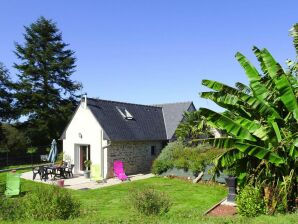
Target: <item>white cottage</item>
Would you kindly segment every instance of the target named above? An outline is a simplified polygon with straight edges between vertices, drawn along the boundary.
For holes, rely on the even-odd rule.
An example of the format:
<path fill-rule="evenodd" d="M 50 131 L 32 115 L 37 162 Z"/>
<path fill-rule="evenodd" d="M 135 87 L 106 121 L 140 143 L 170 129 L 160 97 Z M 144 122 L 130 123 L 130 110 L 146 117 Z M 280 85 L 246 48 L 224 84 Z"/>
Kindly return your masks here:
<path fill-rule="evenodd" d="M 185 111 L 193 111 L 195 108 L 192 102 L 174 103 L 158 105 L 143 105 L 88 98 L 85 95 L 82 99 L 71 120 L 65 129 L 61 137 L 63 141 L 63 149 L 65 160 L 68 160 L 75 164 L 74 173 L 82 173 L 84 169 L 84 160 L 91 159 L 93 166 L 98 166 L 99 174 L 102 178 L 108 178 L 113 176 L 113 160 L 122 160 L 124 164 L 124 169 L 127 174 L 145 173 L 150 171 L 153 160 L 156 158 L 166 143 L 174 139 L 174 134 L 177 127 L 182 120 Z"/>

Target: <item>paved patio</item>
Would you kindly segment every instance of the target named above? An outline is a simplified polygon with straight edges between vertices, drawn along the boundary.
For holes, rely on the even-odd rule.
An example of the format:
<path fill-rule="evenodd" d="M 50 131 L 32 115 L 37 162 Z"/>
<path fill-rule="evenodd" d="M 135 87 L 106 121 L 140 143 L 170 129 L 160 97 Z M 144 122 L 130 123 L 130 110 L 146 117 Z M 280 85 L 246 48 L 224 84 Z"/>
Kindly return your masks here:
<path fill-rule="evenodd" d="M 82 175 L 74 175 L 74 177 L 72 178 L 64 179 L 64 187 L 69 189 L 78 190 L 84 190 L 101 188 L 118 184 L 125 183 L 116 178 L 112 178 L 108 179 L 104 182 L 99 183 L 86 178 Z M 145 179 L 150 178 L 154 176 L 153 174 L 138 174 L 136 175 L 130 175 L 129 177 L 131 181 L 133 181 Z M 41 181 L 39 177 L 39 175 L 37 175 L 34 181 L 37 182 L 41 182 L 47 184 L 56 184 L 57 180 L 53 180 L 49 179 L 48 181 Z M 22 173 L 21 178 L 32 181 L 32 171 Z"/>

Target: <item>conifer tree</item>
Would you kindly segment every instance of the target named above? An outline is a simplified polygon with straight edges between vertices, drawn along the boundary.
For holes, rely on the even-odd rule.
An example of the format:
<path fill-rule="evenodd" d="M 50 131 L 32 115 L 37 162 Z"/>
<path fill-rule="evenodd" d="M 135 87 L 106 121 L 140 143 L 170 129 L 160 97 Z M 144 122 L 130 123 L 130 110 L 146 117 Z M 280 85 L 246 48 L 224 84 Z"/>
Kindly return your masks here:
<path fill-rule="evenodd" d="M 18 71 L 17 75 L 19 79 L 15 86 L 17 103 L 21 115 L 25 116 L 27 120 L 24 124 L 33 144 L 37 146 L 44 146 L 49 144 L 51 139 L 59 137 L 75 107 L 78 96 L 76 93 L 81 88 L 80 84 L 72 80 L 71 76 L 74 72 L 76 67 L 75 63 L 76 59 L 72 50 L 68 49 L 68 44 L 64 43 L 62 39 L 62 34 L 57 27 L 56 23 L 41 16 L 37 21 L 33 23 L 29 26 L 25 26 L 24 40 L 23 44 L 16 43 L 16 48 L 15 53 L 18 59 L 14 66 Z"/>
<path fill-rule="evenodd" d="M 12 86 L 12 83 L 10 79 L 8 70 L 5 67 L 1 62 L 0 65 L 0 122 L 1 122 L 13 119 L 15 118 L 15 114 L 13 108 L 13 98 L 11 90 Z"/>

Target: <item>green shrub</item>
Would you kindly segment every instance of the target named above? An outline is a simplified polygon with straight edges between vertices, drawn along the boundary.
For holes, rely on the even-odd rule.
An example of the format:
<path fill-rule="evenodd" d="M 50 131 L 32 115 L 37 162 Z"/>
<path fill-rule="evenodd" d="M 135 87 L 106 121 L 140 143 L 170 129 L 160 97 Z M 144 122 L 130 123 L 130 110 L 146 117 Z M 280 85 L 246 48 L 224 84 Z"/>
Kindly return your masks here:
<path fill-rule="evenodd" d="M 23 214 L 22 210 L 23 212 L 22 202 L 21 198 L 8 198 L 4 196 L 0 196 L 0 221 L 9 220 L 16 220 L 21 218 Z"/>
<path fill-rule="evenodd" d="M 167 145 L 162 151 L 158 157 L 153 163 L 152 168 L 152 172 L 155 174 L 160 174 L 167 171 L 169 169 L 174 167 L 173 160 L 174 153 L 172 152 L 175 150 L 179 150 L 183 149 L 184 146 L 182 142 L 178 141 L 174 142 L 172 142 Z"/>
<path fill-rule="evenodd" d="M 168 212 L 171 206 L 171 202 L 168 196 L 164 193 L 159 192 L 154 189 L 150 188 L 146 188 L 148 189 L 133 191 L 135 192 L 131 194 L 130 198 L 130 202 L 133 208 L 135 209 L 142 214 L 147 215 L 159 215 Z"/>
<path fill-rule="evenodd" d="M 195 175 L 204 170 L 207 165 L 211 163 L 214 158 L 223 153 L 223 150 L 211 148 L 209 145 L 199 145 L 195 147 L 188 147 L 184 146 L 182 142 L 177 141 L 168 144 L 162 151 L 158 158 L 154 162 L 152 168 L 152 172 L 156 174 L 160 174 L 167 171 L 169 169 L 174 167 L 180 169 L 191 170 Z"/>
<path fill-rule="evenodd" d="M 58 153 L 56 161 L 56 164 L 63 165 L 64 153 L 65 152 L 61 152 L 59 153 Z"/>
<path fill-rule="evenodd" d="M 251 186 L 247 185 L 242 189 L 237 197 L 236 202 L 237 200 L 237 209 L 239 214 L 243 216 L 249 217 L 253 217 L 257 216 L 261 214 L 265 214 L 265 204 L 262 196 L 259 189 L 255 188 Z"/>
<path fill-rule="evenodd" d="M 161 160 L 157 159 L 153 162 L 152 169 L 152 173 L 156 174 L 160 174 L 167 171 L 169 169 L 173 168 L 173 164 L 170 161 L 166 160 Z"/>
<path fill-rule="evenodd" d="M 63 219 L 67 219 L 79 216 L 80 204 L 77 200 L 74 199 L 70 193 L 66 190 L 56 186 L 53 185 L 49 186 L 41 186 L 26 195 L 23 202 L 24 208 L 24 217 L 29 219 L 40 220 L 48 220 Z"/>
<path fill-rule="evenodd" d="M 0 198 L 2 194 L 3 196 L 4 194 L 6 185 L 5 182 L 1 182 L 0 180 Z"/>
<path fill-rule="evenodd" d="M 0 220 L 14 220 L 23 219 L 42 220 L 46 220 L 67 219 L 79 216 L 80 205 L 71 195 L 67 190 L 60 188 L 56 186 L 52 185 L 53 186 L 41 186 L 28 193 L 23 197 L 8 198 L 4 196 L 0 196 Z"/>
<path fill-rule="evenodd" d="M 175 151 L 179 152 L 180 151 L 185 147 L 182 142 L 178 141 L 174 141 L 176 142 L 171 142 L 166 145 L 166 146 L 162 151 L 158 157 L 159 160 L 172 160 L 175 154 Z"/>
<path fill-rule="evenodd" d="M 189 169 L 189 165 L 190 161 L 186 158 L 182 156 L 180 157 L 175 159 L 173 162 L 174 167 L 175 167 L 179 169 L 183 169 L 187 171 Z"/>

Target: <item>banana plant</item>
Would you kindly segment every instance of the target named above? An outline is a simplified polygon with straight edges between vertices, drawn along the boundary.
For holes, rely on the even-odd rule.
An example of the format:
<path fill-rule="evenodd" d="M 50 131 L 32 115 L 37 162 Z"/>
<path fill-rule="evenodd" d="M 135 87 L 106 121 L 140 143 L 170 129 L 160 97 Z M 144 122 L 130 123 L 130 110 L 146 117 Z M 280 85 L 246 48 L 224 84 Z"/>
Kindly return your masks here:
<path fill-rule="evenodd" d="M 209 125 L 208 127 L 205 118 L 199 114 L 198 111 L 193 111 L 189 112 L 185 112 L 183 118 L 183 120 L 178 127 L 175 132 L 175 136 L 179 139 L 184 142 L 188 142 L 190 139 L 194 139 L 199 138 L 202 136 L 209 136 L 211 135 L 211 131 Z"/>
<path fill-rule="evenodd" d="M 207 99 L 211 100 L 227 110 L 223 113 L 219 113 L 205 108 L 200 108 L 198 113 L 205 118 L 208 125 L 224 130 L 229 137 L 219 138 L 200 139 L 196 141 L 207 142 L 217 148 L 225 148 L 225 152 L 216 159 L 215 164 L 217 170 L 221 171 L 232 166 L 239 167 L 237 174 L 248 177 L 243 181 L 249 181 L 256 185 L 257 184 L 279 187 L 284 186 L 282 181 L 287 179 L 287 186 L 290 179 L 292 188 L 288 188 L 292 191 L 287 193 L 287 196 L 289 204 L 285 205 L 288 210 L 293 207 L 293 202 L 297 196 L 298 153 L 298 89 L 297 70 L 289 68 L 286 72 L 282 67 L 274 58 L 267 49 L 260 49 L 254 46 L 253 51 L 259 62 L 262 73 L 255 67 L 250 62 L 244 55 L 238 52 L 235 56 L 247 76 L 249 85 L 237 83 L 235 88 L 216 81 L 210 80 L 203 80 L 201 84 L 213 90 L 201 93 L 201 97 Z M 298 25 L 295 25 L 291 31 L 294 38 L 294 45 L 298 54 Z M 281 201 L 285 202 L 284 197 Z"/>

